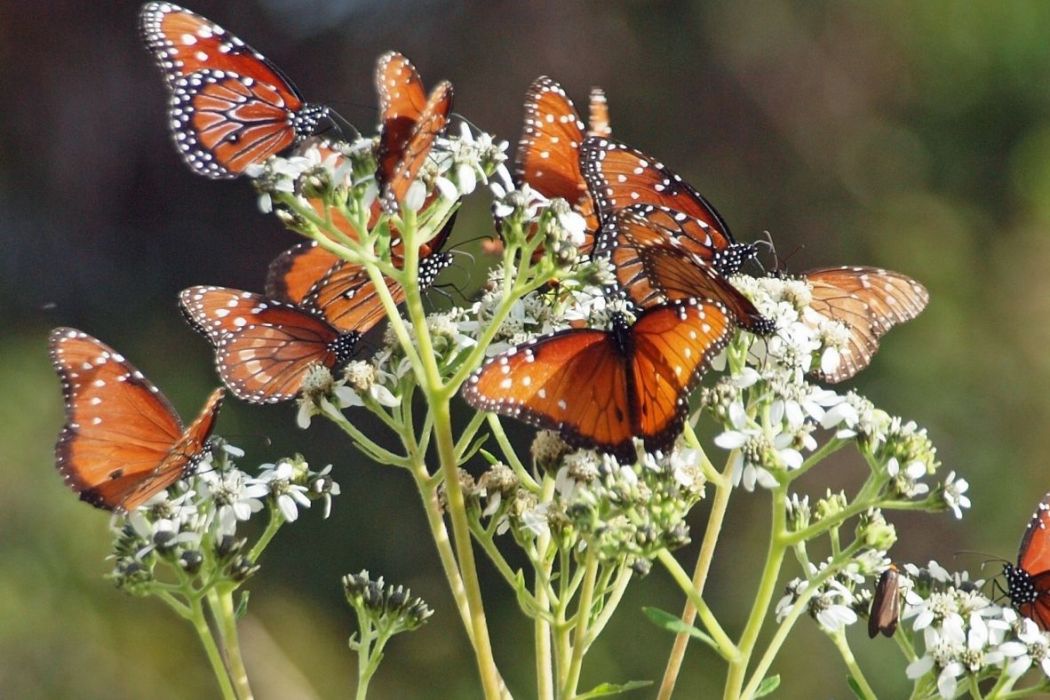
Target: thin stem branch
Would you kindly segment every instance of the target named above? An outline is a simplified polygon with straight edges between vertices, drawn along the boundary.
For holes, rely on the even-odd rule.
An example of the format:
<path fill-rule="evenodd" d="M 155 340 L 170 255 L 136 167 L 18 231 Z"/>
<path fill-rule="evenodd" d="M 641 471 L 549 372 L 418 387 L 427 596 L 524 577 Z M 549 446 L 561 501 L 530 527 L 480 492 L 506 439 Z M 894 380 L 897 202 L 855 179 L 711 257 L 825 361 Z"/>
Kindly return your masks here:
<path fill-rule="evenodd" d="M 209 594 L 209 602 L 213 615 L 222 630 L 223 650 L 228 661 L 231 679 L 241 700 L 247 700 L 253 697 L 241 652 L 233 596 L 234 587 L 225 585 L 222 591 L 213 590 L 216 595 Z"/>
<path fill-rule="evenodd" d="M 582 663 L 586 645 L 587 632 L 590 619 L 590 609 L 592 605 L 599 564 L 597 557 L 593 552 L 589 551 L 586 556 L 584 567 L 584 577 L 576 615 L 575 632 L 570 662 L 562 692 L 562 699 L 571 700 L 576 694 L 582 668 Z"/>
<path fill-rule="evenodd" d="M 214 638 L 205 616 L 202 603 L 199 599 L 193 599 L 190 605 L 190 619 L 201 642 L 218 683 L 224 700 L 242 700 L 235 690 L 223 658 Z"/>
<path fill-rule="evenodd" d="M 554 687 L 551 627 L 548 617 L 550 610 L 550 578 L 556 553 L 550 551 L 551 534 L 548 528 L 537 539 L 533 564 L 535 572 L 534 591 L 535 603 L 539 613 L 535 617 L 533 626 L 537 696 L 538 700 L 554 700 Z M 540 497 L 540 503 L 548 503 L 553 496 L 556 485 L 554 479 L 545 476 Z"/>
<path fill-rule="evenodd" d="M 495 438 L 509 464 L 515 473 L 522 485 L 534 493 L 540 492 L 540 487 L 518 457 L 503 429 L 498 416 L 493 413 L 486 414 L 490 431 Z"/>
<path fill-rule="evenodd" d="M 657 558 L 665 567 L 693 605 L 705 627 L 718 647 L 719 654 L 726 660 L 731 662 L 739 656 L 739 651 L 728 635 L 721 626 L 707 604 L 697 592 L 688 575 L 671 553 L 664 548 L 657 554 Z"/>
<path fill-rule="evenodd" d="M 864 700 L 877 700 L 877 695 L 873 690 L 862 672 L 853 655 L 846 637 L 844 630 L 840 629 L 835 633 L 830 635 L 857 687 L 863 695 Z"/>
<path fill-rule="evenodd" d="M 727 461 L 724 469 L 717 480 L 709 480 L 716 487 L 711 509 L 692 578 L 692 590 L 702 597 L 719 537 L 733 489 L 731 479 L 732 456 Z M 669 700 L 673 692 L 690 638 L 685 632 L 677 634 L 665 668 L 658 695 L 658 700 Z M 680 619 L 690 627 L 695 622 L 696 608 L 688 596 Z"/>

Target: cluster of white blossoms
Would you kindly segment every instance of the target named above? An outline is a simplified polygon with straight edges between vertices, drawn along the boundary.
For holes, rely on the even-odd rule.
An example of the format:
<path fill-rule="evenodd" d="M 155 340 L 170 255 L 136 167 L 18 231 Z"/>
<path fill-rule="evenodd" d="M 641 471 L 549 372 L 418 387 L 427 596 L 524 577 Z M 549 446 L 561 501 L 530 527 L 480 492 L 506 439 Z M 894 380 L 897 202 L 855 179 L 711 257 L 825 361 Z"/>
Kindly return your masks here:
<path fill-rule="evenodd" d="M 268 509 L 275 511 L 286 522 L 296 521 L 300 509 L 310 507 L 313 501 L 320 500 L 324 503 L 324 517 L 329 515 L 332 497 L 340 493 L 339 485 L 330 477 L 331 464 L 316 472 L 300 457 L 260 466 L 260 473 L 254 476 L 237 468 L 229 458 L 244 456 L 241 450 L 213 437 L 212 448 L 198 464 L 195 473 L 152 497 L 147 503 L 127 516 L 113 518 L 115 566 L 111 575 L 121 587 L 151 582 L 158 557 L 194 575 L 209 556 L 224 562 L 231 578 L 241 580 L 255 571 L 255 565 L 243 551 L 244 541 L 237 538 L 238 529 L 255 514 Z"/>
<path fill-rule="evenodd" d="M 1018 614 L 1013 608 L 996 604 L 983 593 L 984 581 L 970 581 L 966 573 L 951 573 L 932 560 L 924 570 L 910 563 L 904 566 L 899 580 L 904 599 L 901 620 L 909 620 L 914 636 L 922 638 L 922 654 L 907 667 L 907 675 L 918 685 L 926 685 L 941 698 L 953 698 L 972 680 L 996 679 L 1004 685 L 1004 692 L 1023 679 L 1030 670 L 1037 672 L 1030 677 L 1034 685 L 1045 689 L 1050 681 L 1050 632 L 1041 630 L 1035 622 Z M 897 633 L 909 633 L 905 628 Z"/>
<path fill-rule="evenodd" d="M 590 450 L 571 450 L 554 431 L 540 430 L 530 450 L 536 466 L 554 477 L 554 491 L 544 500 L 534 482 L 524 483 L 511 468 L 501 463 L 494 464 L 475 481 L 464 472 L 460 479 L 476 510 L 475 516 L 494 524 L 496 533 L 512 532 L 519 542 L 550 535 L 569 549 L 584 545 L 597 553 L 601 561 L 626 563 L 641 571 L 648 570 L 650 559 L 662 549 L 674 549 L 689 542 L 688 526 L 684 519 L 693 505 L 703 496 L 705 481 L 700 468 L 701 453 L 690 449 L 676 449 L 660 457 L 640 452 L 636 462 L 625 463 Z"/>

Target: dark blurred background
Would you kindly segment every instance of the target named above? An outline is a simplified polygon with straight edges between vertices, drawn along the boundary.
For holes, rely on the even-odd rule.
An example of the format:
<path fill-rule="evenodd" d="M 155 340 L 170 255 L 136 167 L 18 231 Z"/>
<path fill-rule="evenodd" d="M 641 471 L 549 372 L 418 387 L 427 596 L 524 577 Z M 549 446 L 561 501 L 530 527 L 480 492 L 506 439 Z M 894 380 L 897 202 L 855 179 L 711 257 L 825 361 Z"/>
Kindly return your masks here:
<path fill-rule="evenodd" d="M 921 318 L 890 333 L 872 367 L 853 382 L 879 405 L 928 427 L 946 467 L 970 479 L 974 510 L 960 523 L 949 515 L 892 517 L 902 538 L 894 557 L 976 569 L 982 556 L 957 554 L 963 548 L 1011 558 L 1033 506 L 1050 484 L 1047 378 L 1050 373 L 1050 235 L 1050 5 L 1034 2 L 841 3 L 782 0 L 727 2 L 449 2 L 402 0 L 202 0 L 191 7 L 237 33 L 287 70 L 310 100 L 330 104 L 367 134 L 375 122 L 372 64 L 381 51 L 398 48 L 413 60 L 429 85 L 448 77 L 456 86 L 457 112 L 513 144 L 521 127 L 521 99 L 531 79 L 545 73 L 557 78 L 581 106 L 591 85 L 607 89 L 615 136 L 661 157 L 714 201 L 744 241 L 769 232 L 794 269 L 841 263 L 882 265 L 913 275 L 929 286 L 932 302 Z M 157 603 L 129 599 L 106 583 L 107 517 L 72 498 L 53 469 L 52 446 L 62 420 L 60 390 L 45 353 L 48 328 L 69 323 L 98 336 L 127 354 L 189 417 L 216 382 L 206 344 L 182 323 L 174 305 L 177 291 L 198 282 L 260 290 L 267 261 L 295 241 L 273 218 L 260 215 L 246 182 L 216 183 L 192 175 L 177 159 L 166 130 L 164 87 L 137 35 L 138 4 L 0 0 L 0 294 L 4 323 L 0 349 L 0 693 L 6 697 L 191 697 L 217 694 L 192 632 Z M 333 462 L 344 492 L 327 522 L 314 511 L 283 531 L 262 562 L 244 632 L 247 661 L 259 698 L 347 697 L 356 671 L 345 641 L 355 625 L 338 586 L 340 574 L 365 568 L 412 587 L 438 610 L 431 625 L 394 641 L 374 685 L 376 697 L 478 698 L 474 669 L 408 477 L 367 463 L 323 424 L 305 433 L 293 428 L 294 407 L 257 408 L 230 401 L 218 430 L 249 451 L 244 466 L 300 451 L 316 466 Z M 635 586 L 585 668 L 583 688 L 604 680 L 659 679 L 671 638 L 642 619 L 643 603 L 678 611 L 682 597 L 658 569 Z M 746 616 L 766 542 L 768 499 L 741 493 L 735 498 L 707 591 L 732 632 Z M 832 646 L 805 621 L 778 663 L 784 697 L 845 696 L 849 692 Z M 484 568 L 496 658 L 519 697 L 533 696 L 531 634 L 508 591 Z M 693 648 L 680 681 L 683 698 L 719 693 L 722 664 L 706 650 Z M 859 484 L 865 467 L 848 454 L 806 482 L 816 492 Z M 485 196 L 469 201 L 452 240 L 464 241 L 490 231 Z M 862 665 L 901 663 L 891 642 L 855 636 Z M 900 697 L 904 684 L 881 672 L 872 680 L 885 697 Z M 484 279 L 481 270 L 448 278 L 466 291 Z M 698 542 L 708 510 L 701 503 L 692 520 Z M 679 553 L 691 569 L 695 547 Z"/>

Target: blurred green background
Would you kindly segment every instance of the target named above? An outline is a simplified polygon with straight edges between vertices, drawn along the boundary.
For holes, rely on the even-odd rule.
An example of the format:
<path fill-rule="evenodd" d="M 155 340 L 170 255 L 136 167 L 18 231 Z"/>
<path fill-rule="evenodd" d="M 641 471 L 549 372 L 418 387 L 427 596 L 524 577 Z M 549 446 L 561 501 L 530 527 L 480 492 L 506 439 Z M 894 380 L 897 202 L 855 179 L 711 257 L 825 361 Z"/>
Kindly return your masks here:
<path fill-rule="evenodd" d="M 201 0 L 192 7 L 234 31 L 280 64 L 311 100 L 330 104 L 367 133 L 375 121 L 371 68 L 378 53 L 396 47 L 414 60 L 428 84 L 448 77 L 456 86 L 457 112 L 512 143 L 518 137 L 523 93 L 534 76 L 549 73 L 582 105 L 591 84 L 607 89 L 615 136 L 661 157 L 714 201 L 741 240 L 770 233 L 793 269 L 844 263 L 881 265 L 913 275 L 930 287 L 931 305 L 919 319 L 889 334 L 873 366 L 853 383 L 883 407 L 927 426 L 946 466 L 970 480 L 973 509 L 960 523 L 949 515 L 892 517 L 902 538 L 894 558 L 976 568 L 982 558 L 963 549 L 1011 558 L 1033 506 L 1050 485 L 1048 413 L 1050 310 L 1050 4 L 1035 2 L 823 2 L 774 0 L 731 2 L 448 2 L 405 0 Z M 194 176 L 179 163 L 166 132 L 164 88 L 136 33 L 138 4 L 0 0 L 0 301 L 3 321 L 0 356 L 0 696 L 15 698 L 210 697 L 216 688 L 190 630 L 158 604 L 128 598 L 106 583 L 107 517 L 68 494 L 53 468 L 51 449 L 62 419 L 59 386 L 46 357 L 46 333 L 54 325 L 78 326 L 122 350 L 190 416 L 216 381 L 206 344 L 183 324 L 174 306 L 177 291 L 198 282 L 260 290 L 267 261 L 295 241 L 275 220 L 259 214 L 245 182 L 217 183 Z M 353 685 L 354 660 L 344 644 L 355 623 L 340 594 L 339 575 L 365 568 L 412 587 L 438 610 L 430 625 L 395 641 L 374 685 L 376 698 L 478 698 L 472 662 L 407 477 L 368 464 L 321 424 L 305 434 L 293 427 L 294 407 L 257 408 L 230 401 L 218 429 L 248 451 L 244 466 L 301 450 L 316 465 L 333 462 L 344 492 L 327 522 L 315 512 L 283 531 L 262 562 L 244 632 L 247 660 L 259 698 L 346 697 Z M 671 638 L 642 619 L 643 603 L 678 611 L 682 598 L 659 570 L 635 585 L 584 670 L 584 683 L 660 678 Z M 764 497 L 737 495 L 707 592 L 729 631 L 740 629 L 764 552 L 768 505 Z M 830 643 L 805 622 L 772 671 L 783 673 L 782 697 L 845 697 L 849 692 Z M 483 570 L 497 660 L 518 696 L 533 696 L 530 630 L 492 571 Z M 870 642 L 856 629 L 856 649 L 863 666 L 900 669 L 871 677 L 884 697 L 900 697 L 904 665 L 887 639 Z M 691 649 L 680 683 L 682 697 L 705 697 L 721 688 L 721 665 L 709 652 Z M 848 454 L 807 483 L 815 492 L 858 484 L 865 468 Z M 469 201 L 452 241 L 466 241 L 490 231 L 485 196 Z M 467 291 L 484 278 L 479 269 L 468 279 L 448 277 Z M 707 513 L 702 503 L 692 519 L 697 542 Z M 691 569 L 694 548 L 679 553 Z"/>

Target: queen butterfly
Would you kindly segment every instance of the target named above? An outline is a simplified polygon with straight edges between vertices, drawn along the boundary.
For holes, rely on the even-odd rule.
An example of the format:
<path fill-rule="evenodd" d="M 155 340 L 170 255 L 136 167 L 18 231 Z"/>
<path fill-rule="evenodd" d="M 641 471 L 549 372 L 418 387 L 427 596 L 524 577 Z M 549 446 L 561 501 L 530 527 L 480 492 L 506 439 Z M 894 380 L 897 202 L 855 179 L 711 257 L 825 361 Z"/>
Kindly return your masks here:
<path fill-rule="evenodd" d="M 843 323 L 848 332 L 848 340 L 836 369 L 829 373 L 818 370 L 814 374 L 820 379 L 833 383 L 840 382 L 853 376 L 869 364 L 878 347 L 880 337 L 894 326 L 914 318 L 925 308 L 929 298 L 927 290 L 917 281 L 903 274 L 872 267 L 844 266 L 812 270 L 802 275 L 810 287 L 812 298 L 808 309 L 819 317 Z"/>
<path fill-rule="evenodd" d="M 239 177 L 250 165 L 259 163 L 319 129 L 332 116 L 328 107 L 306 103 L 299 91 L 278 67 L 240 39 L 210 20 L 171 3 L 149 2 L 143 6 L 140 15 L 141 34 L 163 75 L 170 91 L 169 118 L 173 139 L 180 156 L 197 173 L 214 179 Z"/>
<path fill-rule="evenodd" d="M 548 198 L 563 198 L 575 207 L 586 219 L 585 243 L 580 250 L 583 255 L 589 254 L 594 244 L 594 235 L 598 228 L 598 220 L 580 168 L 580 145 L 586 137 L 584 125 L 571 100 L 557 82 L 546 76 L 541 76 L 532 83 L 526 95 L 524 125 L 516 156 L 515 180 L 519 185 L 524 184 Z M 607 109 L 605 123 L 607 127 Z"/>
<path fill-rule="evenodd" d="M 559 431 L 566 443 L 610 453 L 624 459 L 634 459 L 633 437 L 641 438 L 649 452 L 670 448 L 681 429 L 688 409 L 687 396 L 706 368 L 710 359 L 725 346 L 732 329 L 726 308 L 719 302 L 686 298 L 642 310 L 632 326 L 622 313 L 612 314 L 612 330 L 569 328 L 524 344 L 493 357 L 471 377 L 462 394 L 472 407 L 514 417 L 536 426 Z"/>
<path fill-rule="evenodd" d="M 594 86 L 590 91 L 589 105 L 588 133 L 591 135 L 607 138 L 611 136 L 611 130 L 607 99 L 603 89 Z"/>
<path fill-rule="evenodd" d="M 212 392 L 196 419 L 185 430 L 178 415 L 164 395 L 121 355 L 94 337 L 72 328 L 56 328 L 50 333 L 49 343 L 51 359 L 63 385 L 66 421 L 55 447 L 56 464 L 66 483 L 85 501 L 97 507 L 120 512 L 132 511 L 194 469 L 207 451 L 206 441 L 213 429 L 224 394 L 221 388 Z"/>
<path fill-rule="evenodd" d="M 421 78 L 415 68 L 407 58 L 398 52 L 389 52 L 381 56 L 377 64 L 375 79 L 380 104 L 381 126 L 377 158 L 378 162 L 377 177 L 381 188 L 383 209 L 389 213 L 396 213 L 407 192 L 419 173 L 437 137 L 445 128 L 452 108 L 453 92 L 451 83 L 442 80 L 427 97 Z"/>
<path fill-rule="evenodd" d="M 869 613 L 868 628 L 869 638 L 874 638 L 880 633 L 887 637 L 892 637 L 897 627 L 900 613 L 900 582 L 899 571 L 895 565 L 891 564 L 881 574 L 874 593 Z"/>
<path fill-rule="evenodd" d="M 634 205 L 611 213 L 603 224 L 596 250 L 610 259 L 617 281 L 633 302 L 642 309 L 668 301 L 697 297 L 713 299 L 724 303 L 738 324 L 750 332 L 765 335 L 775 331 L 774 324 L 760 314 L 754 305 L 719 273 L 713 263 L 725 251 L 713 249 L 713 241 L 698 220 L 664 207 L 649 205 Z"/>
<path fill-rule="evenodd" d="M 1012 603 L 1021 614 L 1033 620 L 1043 629 L 1050 629 L 1050 531 L 1047 526 L 1050 521 L 1050 493 L 1047 493 L 1038 505 L 1026 529 L 1019 548 L 1017 565 L 1004 564 L 1004 573 L 1008 586 L 1008 595 Z"/>
<path fill-rule="evenodd" d="M 757 252 L 753 244 L 736 244 L 725 221 L 710 203 L 694 188 L 652 156 L 612 140 L 592 136 L 585 140 L 580 149 L 580 166 L 589 191 L 594 200 L 599 215 L 603 220 L 616 211 L 630 206 L 647 204 L 684 214 L 695 222 L 682 228 L 681 244 L 688 250 L 705 258 L 709 258 L 722 275 L 735 274 L 745 262 L 753 258 Z"/>
<path fill-rule="evenodd" d="M 215 350 L 216 367 L 224 383 L 239 398 L 252 403 L 274 403 L 292 399 L 300 392 L 305 372 L 312 364 L 320 364 L 330 369 L 339 369 L 350 360 L 361 333 L 355 330 L 342 331 L 334 327 L 318 314 L 250 292 L 211 286 L 195 286 L 180 292 L 180 306 L 193 328 L 208 338 Z"/>

